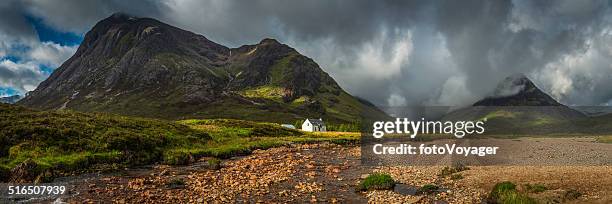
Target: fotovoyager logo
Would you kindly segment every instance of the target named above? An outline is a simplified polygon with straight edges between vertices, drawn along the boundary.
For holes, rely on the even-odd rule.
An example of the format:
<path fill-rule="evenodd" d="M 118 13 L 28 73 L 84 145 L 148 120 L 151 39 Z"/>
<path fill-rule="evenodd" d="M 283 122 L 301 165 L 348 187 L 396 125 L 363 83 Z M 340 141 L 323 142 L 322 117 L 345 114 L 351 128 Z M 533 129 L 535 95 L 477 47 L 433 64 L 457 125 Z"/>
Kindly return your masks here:
<path fill-rule="evenodd" d="M 460 155 L 467 156 L 471 155 L 484 156 L 491 154 L 496 154 L 499 147 L 470 147 L 458 146 L 455 144 L 445 144 L 441 146 L 431 145 L 433 146 L 427 146 L 424 144 L 420 144 L 417 149 L 417 146 L 406 144 L 401 144 L 397 146 L 385 146 L 382 144 L 375 144 L 372 151 L 376 154 L 404 154 L 415 155 L 419 154 L 424 155 L 438 155 L 438 154 L 442 155 L 446 154 L 453 155 Z"/>

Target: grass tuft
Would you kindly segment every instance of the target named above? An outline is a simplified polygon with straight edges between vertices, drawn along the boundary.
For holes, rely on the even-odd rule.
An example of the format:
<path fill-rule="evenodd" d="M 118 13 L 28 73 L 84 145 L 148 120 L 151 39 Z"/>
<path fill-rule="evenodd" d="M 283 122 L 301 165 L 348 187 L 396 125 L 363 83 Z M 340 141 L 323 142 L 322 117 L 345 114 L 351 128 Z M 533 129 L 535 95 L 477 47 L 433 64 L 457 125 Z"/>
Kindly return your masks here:
<path fill-rule="evenodd" d="M 612 144 L 612 136 L 600 136 L 596 138 L 596 141 L 600 143 L 608 143 Z"/>
<path fill-rule="evenodd" d="M 178 150 L 169 150 L 171 151 L 167 151 L 164 155 L 163 163 L 171 165 L 186 165 L 192 163 L 193 163 L 194 159 L 192 155 L 188 152 L 186 152 Z"/>
<path fill-rule="evenodd" d="M 395 186 L 395 182 L 390 175 L 382 173 L 374 173 L 365 178 L 358 186 L 357 189 L 358 191 L 377 190 L 387 190 L 391 189 Z"/>
<path fill-rule="evenodd" d="M 462 164 L 458 163 L 460 164 L 455 164 L 452 166 L 445 166 L 441 171 L 439 174 L 439 176 L 444 177 L 450 176 L 455 173 L 467 170 L 469 170 L 469 169 L 466 165 Z"/>
<path fill-rule="evenodd" d="M 527 196 L 517 191 L 516 186 L 513 182 L 506 181 L 505 182 L 497 183 L 493 188 L 489 195 L 489 200 L 494 203 L 509 204 L 534 204 L 537 202 L 532 198 Z"/>
<path fill-rule="evenodd" d="M 221 168 L 221 160 L 216 158 L 212 158 L 207 161 L 207 163 L 210 169 L 212 169 L 217 170 Z"/>
<path fill-rule="evenodd" d="M 541 184 L 525 184 L 524 187 L 525 191 L 532 193 L 540 193 L 545 191 L 549 189 L 545 186 Z"/>
<path fill-rule="evenodd" d="M 418 194 L 429 194 L 434 192 L 438 190 L 439 188 L 439 187 L 433 184 L 426 184 L 418 189 Z"/>
<path fill-rule="evenodd" d="M 452 174 L 450 178 L 452 180 L 459 180 L 464 178 L 463 175 L 459 174 Z"/>

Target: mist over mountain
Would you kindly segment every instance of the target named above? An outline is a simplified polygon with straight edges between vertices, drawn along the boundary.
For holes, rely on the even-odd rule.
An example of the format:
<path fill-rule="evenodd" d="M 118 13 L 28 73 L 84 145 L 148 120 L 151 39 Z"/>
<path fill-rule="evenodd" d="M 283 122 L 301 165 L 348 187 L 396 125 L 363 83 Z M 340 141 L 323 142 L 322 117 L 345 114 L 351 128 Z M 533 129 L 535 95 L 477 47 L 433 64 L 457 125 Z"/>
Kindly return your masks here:
<path fill-rule="evenodd" d="M 507 77 L 497 85 L 493 93 L 485 98 L 474 103 L 473 106 L 559 106 L 561 104 L 547 94 L 540 90 L 532 81 L 522 74 L 516 74 Z"/>
<path fill-rule="evenodd" d="M 587 118 L 585 114 L 560 103 L 541 90 L 528 78 L 522 74 L 514 74 L 499 82 L 490 95 L 478 101 L 471 106 L 462 108 L 449 112 L 443 118 L 443 120 L 457 121 L 462 120 L 487 120 L 488 131 L 506 134 L 536 132 L 539 127 Z"/>
<path fill-rule="evenodd" d="M 321 117 L 332 120 L 345 122 L 357 120 L 361 112 L 380 112 L 374 107 L 366 105 L 346 92 L 311 59 L 299 53 L 294 49 L 273 39 L 265 39 L 256 44 L 229 48 L 211 41 L 201 35 L 186 31 L 150 18 L 139 18 L 120 13 L 116 13 L 96 24 L 87 34 L 75 54 L 65 62 L 33 91 L 19 103 L 26 106 L 42 109 L 71 109 L 83 111 L 98 111 L 159 118 L 221 117 L 259 120 L 290 121 L 307 117 Z"/>

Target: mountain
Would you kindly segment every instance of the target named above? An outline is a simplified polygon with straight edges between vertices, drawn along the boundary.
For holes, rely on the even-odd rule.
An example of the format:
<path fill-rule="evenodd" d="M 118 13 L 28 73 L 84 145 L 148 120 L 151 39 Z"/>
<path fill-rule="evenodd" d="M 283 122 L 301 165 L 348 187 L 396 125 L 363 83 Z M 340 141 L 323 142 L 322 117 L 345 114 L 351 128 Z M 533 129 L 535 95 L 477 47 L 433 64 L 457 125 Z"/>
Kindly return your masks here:
<path fill-rule="evenodd" d="M 0 97 L 0 103 L 4 103 L 13 104 L 20 100 L 22 97 L 19 95 L 14 95 L 12 96 L 4 97 Z"/>
<path fill-rule="evenodd" d="M 522 74 L 518 74 L 507 77 L 498 84 L 491 94 L 483 99 L 476 102 L 471 106 L 452 111 L 444 116 L 443 120 L 457 121 L 462 120 L 487 120 L 487 132 L 491 133 L 510 134 L 519 134 L 523 133 L 527 134 L 546 133 L 554 132 L 559 130 L 558 124 L 566 124 L 570 121 L 586 119 L 586 115 L 576 110 L 570 108 L 558 102 L 547 94 L 539 89 L 529 78 Z M 566 128 L 562 131 L 574 131 L 570 128 Z"/>
<path fill-rule="evenodd" d="M 584 114 L 590 117 L 593 117 L 605 115 L 612 114 L 612 106 L 573 106 L 572 108 L 583 113 Z"/>
<path fill-rule="evenodd" d="M 358 121 L 361 113 L 384 114 L 380 110 L 365 104 L 345 91 L 311 59 L 301 54 L 294 49 L 273 39 L 265 39 L 256 44 L 229 48 L 211 41 L 204 36 L 180 29 L 151 18 L 140 18 L 118 13 L 97 23 L 87 34 L 74 55 L 65 62 L 34 90 L 18 103 L 26 106 L 41 109 L 72 109 L 82 111 L 112 112 L 127 115 L 173 119 L 186 118 L 232 118 L 284 122 L 290 122 L 307 117 L 322 117 L 328 120 L 343 122 Z"/>
<path fill-rule="evenodd" d="M 504 80 L 500 82 L 494 91 L 491 95 L 477 102 L 472 106 L 562 106 L 557 101 L 536 87 L 534 83 L 522 74 L 516 74 L 505 78 Z"/>

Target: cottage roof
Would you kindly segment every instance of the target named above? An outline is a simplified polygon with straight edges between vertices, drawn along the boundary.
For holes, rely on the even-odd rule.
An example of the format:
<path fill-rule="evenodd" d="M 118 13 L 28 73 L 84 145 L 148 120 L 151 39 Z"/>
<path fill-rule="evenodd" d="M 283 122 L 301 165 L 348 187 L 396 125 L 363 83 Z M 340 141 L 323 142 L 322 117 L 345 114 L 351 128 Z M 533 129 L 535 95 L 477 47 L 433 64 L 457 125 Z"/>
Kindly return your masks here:
<path fill-rule="evenodd" d="M 309 120 L 311 124 L 319 126 L 323 126 L 324 124 L 324 122 L 320 119 L 308 119 L 308 122 Z"/>

